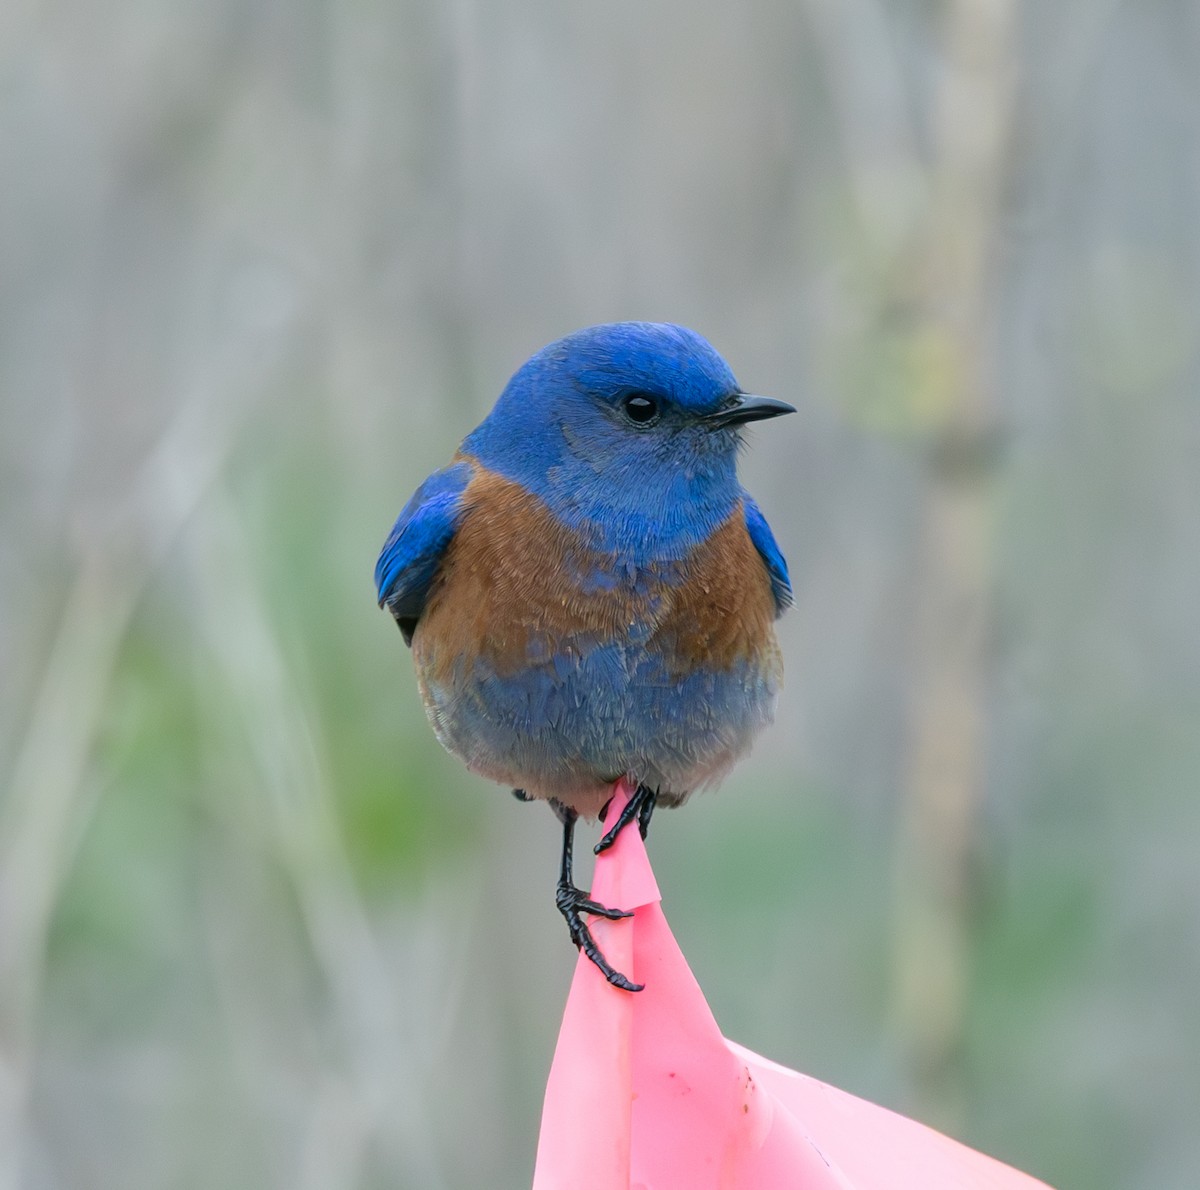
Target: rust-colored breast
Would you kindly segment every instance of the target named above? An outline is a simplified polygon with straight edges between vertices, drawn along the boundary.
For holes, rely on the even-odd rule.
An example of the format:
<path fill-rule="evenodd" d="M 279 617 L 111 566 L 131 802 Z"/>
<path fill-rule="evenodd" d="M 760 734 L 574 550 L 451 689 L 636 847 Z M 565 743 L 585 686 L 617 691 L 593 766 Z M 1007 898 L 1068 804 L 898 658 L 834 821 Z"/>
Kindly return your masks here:
<path fill-rule="evenodd" d="M 684 564 L 686 577 L 674 588 L 670 611 L 661 624 L 656 638 L 670 669 L 683 673 L 698 667 L 725 671 L 736 663 L 776 649 L 773 624 L 775 611 L 768 572 L 747 531 L 741 504 L 708 540 L 695 548 Z"/>
<path fill-rule="evenodd" d="M 459 658 L 486 656 L 490 667 L 500 676 L 514 673 L 538 658 L 539 642 L 559 642 L 566 648 L 585 639 L 610 639 L 622 631 L 624 607 L 611 591 L 588 593 L 578 580 L 590 561 L 590 552 L 580 547 L 577 536 L 554 517 L 539 498 L 513 482 L 479 467 L 463 495 L 464 508 L 459 527 L 445 554 L 413 641 L 420 661 L 427 659 L 438 678 Z"/>
<path fill-rule="evenodd" d="M 436 680 L 447 680 L 456 665 L 482 657 L 497 676 L 509 676 L 528 666 L 552 662 L 551 655 L 578 653 L 598 644 L 620 641 L 638 642 L 661 657 L 669 674 L 686 673 L 698 667 L 725 670 L 740 661 L 774 651 L 774 610 L 767 571 L 747 532 L 741 506 L 683 562 L 632 569 L 610 555 L 590 549 L 535 496 L 517 484 L 478 466 L 464 494 L 462 519 L 442 561 L 414 639 L 416 661 Z"/>

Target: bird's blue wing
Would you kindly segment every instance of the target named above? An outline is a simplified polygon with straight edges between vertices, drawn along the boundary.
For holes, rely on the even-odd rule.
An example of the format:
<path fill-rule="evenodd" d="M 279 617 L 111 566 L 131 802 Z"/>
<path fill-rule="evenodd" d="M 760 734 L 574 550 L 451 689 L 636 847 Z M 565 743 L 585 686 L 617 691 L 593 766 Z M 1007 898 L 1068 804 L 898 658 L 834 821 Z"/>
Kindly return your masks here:
<path fill-rule="evenodd" d="M 746 526 L 752 542 L 766 565 L 770 579 L 777 617 L 793 604 L 793 597 L 786 561 L 763 514 L 752 497 L 743 490 L 743 502 Z"/>
<path fill-rule="evenodd" d="M 462 495 L 473 474 L 472 464 L 463 460 L 436 472 L 421 485 L 402 510 L 381 551 L 374 571 L 379 604 L 388 608 L 397 621 L 405 640 L 409 644 L 443 554 L 454 534 L 462 509 Z"/>

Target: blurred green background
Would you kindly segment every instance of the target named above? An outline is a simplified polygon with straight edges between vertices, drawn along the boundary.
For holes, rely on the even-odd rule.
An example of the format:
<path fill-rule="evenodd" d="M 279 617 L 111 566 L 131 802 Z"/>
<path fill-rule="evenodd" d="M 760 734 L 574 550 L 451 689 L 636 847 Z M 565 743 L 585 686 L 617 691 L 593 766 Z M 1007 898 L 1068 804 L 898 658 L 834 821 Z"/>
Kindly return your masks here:
<path fill-rule="evenodd" d="M 1200 1173 L 1200 9 L 1190 0 L 750 0 L 746 4 L 521 2 L 12 1 L 0 13 L 0 1190 L 527 1186 L 546 1071 L 574 958 L 552 900 L 559 829 L 550 814 L 464 773 L 432 740 L 398 632 L 374 604 L 370 570 L 393 517 L 419 480 L 444 462 L 527 354 L 575 326 L 627 317 L 682 321 L 710 337 L 747 388 L 797 402 L 802 413 L 753 437 L 742 468 L 790 557 L 798 604 L 781 626 L 789 679 L 776 727 L 721 790 L 657 818 L 650 846 L 673 926 L 726 1034 L 782 1062 L 925 1120 L 1062 1187 L 1196 1187 Z"/>

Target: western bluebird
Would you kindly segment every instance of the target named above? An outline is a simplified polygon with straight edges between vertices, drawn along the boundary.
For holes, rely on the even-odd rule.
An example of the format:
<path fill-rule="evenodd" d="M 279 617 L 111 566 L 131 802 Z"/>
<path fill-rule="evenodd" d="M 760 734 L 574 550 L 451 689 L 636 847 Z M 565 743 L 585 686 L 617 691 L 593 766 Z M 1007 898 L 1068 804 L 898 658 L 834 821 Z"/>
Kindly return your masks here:
<path fill-rule="evenodd" d="M 439 741 L 475 771 L 512 787 L 519 798 L 548 800 L 564 825 L 557 901 L 574 941 L 617 987 L 639 990 L 601 955 L 581 915 L 628 916 L 589 899 L 572 881 L 573 832 L 577 816 L 602 816 L 615 782 L 625 776 L 638 790 L 596 848 L 599 853 L 635 815 L 644 836 L 654 805 L 679 806 L 693 790 L 719 780 L 772 718 L 783 665 L 772 622 L 792 603 L 786 563 L 763 515 L 736 477 L 736 458 L 743 424 L 795 411 L 787 403 L 743 393 L 723 358 L 697 333 L 676 325 L 629 322 L 585 328 L 547 346 L 517 370 L 486 419 L 464 441 L 451 463 L 425 480 L 403 509 L 381 551 L 375 573 L 379 602 L 391 612 L 412 652 L 424 707 Z"/>

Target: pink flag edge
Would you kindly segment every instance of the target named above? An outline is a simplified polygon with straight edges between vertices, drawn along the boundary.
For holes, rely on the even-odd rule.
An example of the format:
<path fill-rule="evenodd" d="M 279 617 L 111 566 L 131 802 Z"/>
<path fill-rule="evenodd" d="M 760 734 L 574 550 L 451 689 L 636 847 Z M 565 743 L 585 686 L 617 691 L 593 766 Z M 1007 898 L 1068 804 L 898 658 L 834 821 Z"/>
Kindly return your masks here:
<path fill-rule="evenodd" d="M 591 896 L 605 905 L 632 910 L 635 916 L 617 921 L 590 919 L 592 934 L 613 967 L 646 986 L 639 994 L 614 988 L 585 956 L 579 955 L 547 1081 L 532 1190 L 890 1190 L 1033 1190 L 1046 1184 L 908 1118 L 774 1062 L 724 1038 L 661 912 L 660 895 L 640 834 L 632 823 L 596 862 Z M 608 819 L 618 814 L 634 790 L 623 781 L 616 788 Z"/>

